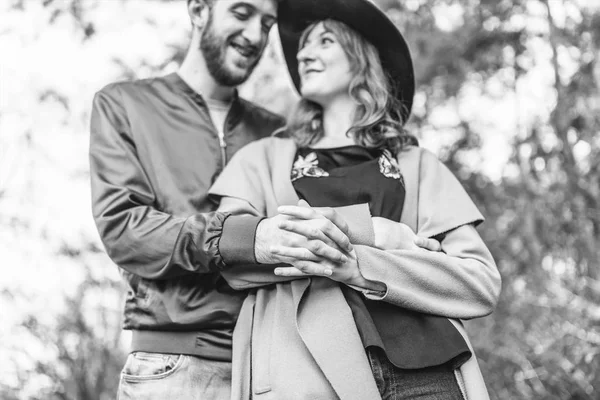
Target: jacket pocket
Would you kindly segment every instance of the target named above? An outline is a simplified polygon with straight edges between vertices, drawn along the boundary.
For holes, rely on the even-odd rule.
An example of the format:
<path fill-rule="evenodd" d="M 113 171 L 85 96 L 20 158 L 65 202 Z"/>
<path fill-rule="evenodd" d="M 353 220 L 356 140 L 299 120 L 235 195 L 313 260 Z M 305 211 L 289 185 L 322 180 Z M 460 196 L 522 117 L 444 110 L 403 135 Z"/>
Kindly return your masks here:
<path fill-rule="evenodd" d="M 182 355 L 165 354 L 159 353 L 135 352 L 128 356 L 127 360 L 121 375 L 124 381 L 145 381 L 150 380 L 163 379 L 175 373 L 181 368 L 186 356 Z"/>

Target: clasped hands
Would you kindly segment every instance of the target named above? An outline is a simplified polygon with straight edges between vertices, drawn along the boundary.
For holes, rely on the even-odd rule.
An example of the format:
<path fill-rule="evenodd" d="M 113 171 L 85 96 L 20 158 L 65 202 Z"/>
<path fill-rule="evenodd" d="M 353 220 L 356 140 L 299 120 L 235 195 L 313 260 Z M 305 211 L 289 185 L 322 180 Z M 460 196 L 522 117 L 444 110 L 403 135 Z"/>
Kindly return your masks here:
<path fill-rule="evenodd" d="M 278 210 L 279 214 L 261 221 L 257 228 L 255 243 L 255 253 L 257 261 L 262 264 L 289 264 L 275 269 L 275 275 L 294 277 L 311 276 L 323 276 L 342 283 L 364 287 L 366 281 L 360 272 L 356 252 L 348 237 L 348 224 L 333 208 L 314 208 L 302 199 L 297 206 L 280 206 Z M 383 250 L 401 249 L 410 250 L 422 249 L 432 251 L 441 251 L 441 244 L 436 240 L 417 236 L 407 225 L 379 217 L 371 217 L 375 235 L 374 246 Z"/>

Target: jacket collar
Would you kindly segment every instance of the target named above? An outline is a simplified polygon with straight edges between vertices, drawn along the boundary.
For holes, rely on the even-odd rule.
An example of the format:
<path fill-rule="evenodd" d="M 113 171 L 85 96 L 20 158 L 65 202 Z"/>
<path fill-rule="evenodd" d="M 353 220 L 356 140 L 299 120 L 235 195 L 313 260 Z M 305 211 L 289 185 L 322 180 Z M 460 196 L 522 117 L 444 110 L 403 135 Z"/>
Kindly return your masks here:
<path fill-rule="evenodd" d="M 174 72 L 165 76 L 164 79 L 174 87 L 193 99 L 195 103 L 200 105 L 203 107 L 207 107 L 206 102 L 201 94 L 197 92 L 180 77 L 178 73 Z M 228 130 L 230 129 L 238 123 L 244 111 L 244 101 L 239 97 L 238 88 L 234 89 L 232 101 L 227 121 L 228 125 Z"/>

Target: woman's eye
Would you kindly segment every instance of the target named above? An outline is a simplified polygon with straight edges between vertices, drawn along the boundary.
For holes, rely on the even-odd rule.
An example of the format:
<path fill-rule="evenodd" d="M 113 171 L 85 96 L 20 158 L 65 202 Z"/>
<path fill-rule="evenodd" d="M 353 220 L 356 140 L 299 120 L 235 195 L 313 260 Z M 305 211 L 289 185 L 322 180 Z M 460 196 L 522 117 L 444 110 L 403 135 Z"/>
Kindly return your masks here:
<path fill-rule="evenodd" d="M 333 39 L 329 37 L 323 37 L 321 40 L 321 44 L 329 44 L 334 43 Z"/>

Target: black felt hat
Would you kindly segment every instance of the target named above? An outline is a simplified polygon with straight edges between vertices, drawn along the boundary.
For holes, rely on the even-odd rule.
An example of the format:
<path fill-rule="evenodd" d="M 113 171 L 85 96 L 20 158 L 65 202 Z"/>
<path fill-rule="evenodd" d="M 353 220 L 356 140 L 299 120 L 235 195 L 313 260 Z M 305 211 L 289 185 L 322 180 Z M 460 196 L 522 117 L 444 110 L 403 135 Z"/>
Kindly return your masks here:
<path fill-rule="evenodd" d="M 414 72 L 409 48 L 401 33 L 394 24 L 378 7 L 368 0 L 284 0 L 279 2 L 278 13 L 278 28 L 282 46 L 288 69 L 296 88 L 300 91 L 300 77 L 298 71 L 297 53 L 299 41 L 302 33 L 308 26 L 315 22 L 326 19 L 332 19 L 345 23 L 363 36 L 378 49 L 383 68 L 390 77 L 396 97 L 406 108 L 402 115 L 405 122 L 408 118 L 412 106 L 415 89 Z"/>

